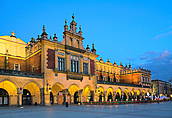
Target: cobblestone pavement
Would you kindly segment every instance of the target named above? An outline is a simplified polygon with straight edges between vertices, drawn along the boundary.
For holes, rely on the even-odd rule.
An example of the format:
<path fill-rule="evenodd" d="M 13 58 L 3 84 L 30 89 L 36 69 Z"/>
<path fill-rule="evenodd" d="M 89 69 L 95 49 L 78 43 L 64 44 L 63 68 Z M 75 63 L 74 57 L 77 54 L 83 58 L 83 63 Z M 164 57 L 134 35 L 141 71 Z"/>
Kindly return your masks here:
<path fill-rule="evenodd" d="M 17 107 L 0 107 L 0 118 L 172 118 L 172 102 L 162 102 L 164 103 L 142 104 L 138 104 L 118 105 L 85 105 L 87 106 L 82 105 L 78 106 L 79 105 L 75 105 L 69 106 L 67 109 L 66 107 L 61 105 L 45 106 L 24 106 L 23 108 Z"/>

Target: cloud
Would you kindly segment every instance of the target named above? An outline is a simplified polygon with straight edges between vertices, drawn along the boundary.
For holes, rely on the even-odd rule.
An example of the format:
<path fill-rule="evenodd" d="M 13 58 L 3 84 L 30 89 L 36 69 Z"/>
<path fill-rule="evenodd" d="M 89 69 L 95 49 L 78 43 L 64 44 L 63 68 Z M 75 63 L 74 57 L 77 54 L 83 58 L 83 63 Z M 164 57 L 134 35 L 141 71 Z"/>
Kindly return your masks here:
<path fill-rule="evenodd" d="M 152 51 L 144 53 L 140 58 L 140 60 L 144 60 L 145 62 L 146 63 L 142 64 L 142 67 L 146 68 L 150 70 L 151 70 L 152 74 L 152 79 L 157 79 L 166 80 L 166 81 L 172 78 L 172 55 L 170 51 L 169 50 L 165 50 L 161 52 L 154 52 Z M 144 57 L 146 58 L 143 58 Z"/>
<path fill-rule="evenodd" d="M 156 40 L 167 37 L 172 35 L 172 31 L 170 31 L 163 33 L 159 34 L 152 38 L 154 40 Z"/>
<path fill-rule="evenodd" d="M 162 52 L 158 58 L 158 59 L 162 59 L 167 57 L 170 56 L 170 51 L 166 50 Z"/>
<path fill-rule="evenodd" d="M 149 60 L 149 59 L 157 57 L 158 53 L 154 51 L 148 51 L 150 52 L 145 52 L 140 58 L 140 60 Z"/>

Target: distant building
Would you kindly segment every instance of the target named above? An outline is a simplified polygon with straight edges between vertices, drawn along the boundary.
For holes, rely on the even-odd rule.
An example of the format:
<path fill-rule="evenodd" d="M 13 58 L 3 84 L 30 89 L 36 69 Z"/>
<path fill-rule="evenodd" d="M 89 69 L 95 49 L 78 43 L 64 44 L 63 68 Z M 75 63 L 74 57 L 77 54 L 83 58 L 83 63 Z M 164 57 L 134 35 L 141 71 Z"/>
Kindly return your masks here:
<path fill-rule="evenodd" d="M 48 104 L 63 104 L 67 99 L 70 104 L 77 104 L 78 102 L 99 101 L 129 100 L 138 99 L 136 100 L 144 99 L 147 94 L 151 92 L 150 84 L 151 80 L 151 73 L 149 70 L 141 69 L 132 69 L 131 65 L 124 66 L 123 64 L 118 65 L 115 63 L 112 64 L 108 59 L 105 63 L 102 59 L 98 60 L 97 57 L 99 56 L 96 52 L 96 50 L 93 43 L 90 49 L 88 45 L 84 49 L 83 42 L 84 39 L 82 35 L 82 31 L 81 27 L 77 28 L 77 24 L 75 21 L 74 16 L 72 16 L 72 20 L 69 25 L 65 20 L 63 36 L 63 40 L 59 41 L 55 33 L 52 37 L 48 35 L 46 31 L 45 26 L 43 26 L 42 33 L 37 38 L 33 38 L 27 43 L 16 37 L 14 33 L 11 34 L 11 36 L 0 36 L 0 105 L 5 105 Z"/>
<path fill-rule="evenodd" d="M 152 80 L 152 91 L 154 95 L 159 96 L 165 96 L 170 97 L 170 96 L 172 93 L 172 84 L 169 82 L 164 81 L 160 80 Z"/>

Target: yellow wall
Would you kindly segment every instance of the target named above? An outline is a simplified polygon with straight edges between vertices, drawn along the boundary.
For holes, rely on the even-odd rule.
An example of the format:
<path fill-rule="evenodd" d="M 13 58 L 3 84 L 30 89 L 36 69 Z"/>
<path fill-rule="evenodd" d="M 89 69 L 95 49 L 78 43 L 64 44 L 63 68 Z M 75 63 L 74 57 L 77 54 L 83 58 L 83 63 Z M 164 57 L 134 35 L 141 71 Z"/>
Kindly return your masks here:
<path fill-rule="evenodd" d="M 26 43 L 20 39 L 18 38 L 7 36 L 0 36 L 0 48 L 1 46 L 0 50 L 0 54 L 6 54 L 8 49 L 8 54 L 11 55 L 16 56 L 25 57 L 25 53 L 26 55 L 25 51 Z"/>

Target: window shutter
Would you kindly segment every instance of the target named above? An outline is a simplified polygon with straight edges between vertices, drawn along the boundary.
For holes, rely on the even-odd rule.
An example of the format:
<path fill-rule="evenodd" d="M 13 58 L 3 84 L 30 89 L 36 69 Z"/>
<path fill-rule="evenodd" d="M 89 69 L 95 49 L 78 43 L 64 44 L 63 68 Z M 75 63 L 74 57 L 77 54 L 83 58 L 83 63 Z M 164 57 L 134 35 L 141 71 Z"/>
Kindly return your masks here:
<path fill-rule="evenodd" d="M 49 49 L 48 50 L 48 54 L 47 57 L 48 55 L 47 61 L 48 59 L 48 67 L 46 68 L 51 69 L 55 69 L 55 50 Z"/>
<path fill-rule="evenodd" d="M 90 60 L 90 69 L 91 75 L 95 75 L 95 64 L 94 60 Z"/>

